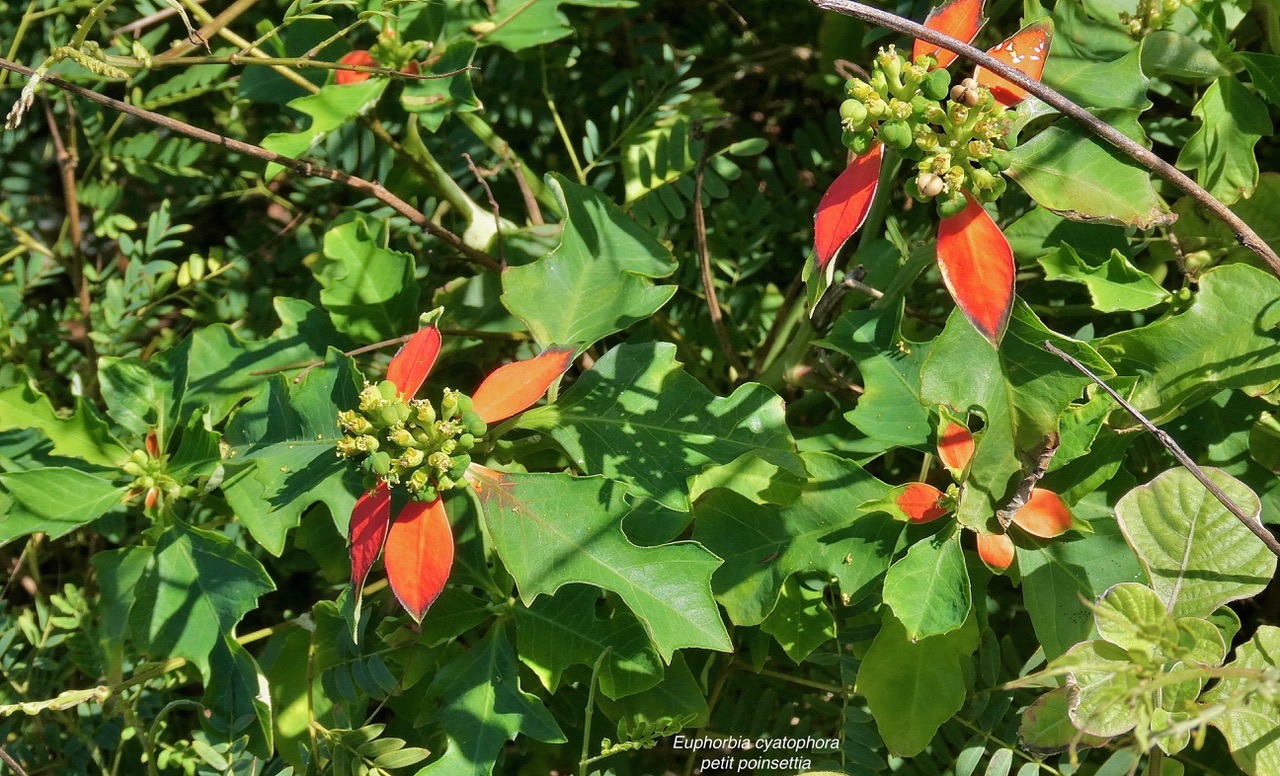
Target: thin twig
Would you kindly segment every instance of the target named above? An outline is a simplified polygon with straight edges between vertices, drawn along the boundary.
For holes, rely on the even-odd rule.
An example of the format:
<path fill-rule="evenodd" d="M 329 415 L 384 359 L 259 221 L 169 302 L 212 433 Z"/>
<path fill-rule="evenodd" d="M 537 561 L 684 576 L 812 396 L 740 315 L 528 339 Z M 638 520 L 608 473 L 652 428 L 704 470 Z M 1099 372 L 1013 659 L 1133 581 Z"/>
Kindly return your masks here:
<path fill-rule="evenodd" d="M 959 55 L 995 73 L 1084 125 L 1089 131 L 1108 142 L 1133 159 L 1192 197 L 1211 213 L 1230 227 L 1239 243 L 1259 256 L 1280 276 L 1280 256 L 1247 224 L 1219 200 L 1178 169 L 1090 113 L 1058 92 L 982 51 L 958 40 L 893 13 L 871 7 L 855 0 L 810 0 L 816 7 L 854 17 L 932 43 Z"/>
<path fill-rule="evenodd" d="M 1238 505 L 1218 486 L 1209 479 L 1202 470 L 1174 441 L 1168 433 L 1159 428 L 1084 365 L 1046 340 L 1043 345 L 1046 350 L 1062 359 L 1088 377 L 1112 398 L 1150 433 L 1229 511 L 1264 543 L 1276 556 L 1280 558 L 1280 541 L 1265 528 L 1258 517 L 1250 515 Z"/>
<path fill-rule="evenodd" d="M 507 160 L 512 166 L 515 173 L 515 178 L 531 222 L 535 225 L 544 225 L 545 221 L 535 196 L 526 181 L 523 167 L 518 157 L 508 149 Z"/>
<path fill-rule="evenodd" d="M 463 152 L 462 156 L 465 160 L 470 170 L 484 190 L 493 213 L 495 222 L 495 235 L 498 247 L 499 259 L 502 266 L 506 267 L 504 244 L 502 232 L 502 223 L 499 205 L 487 181 L 468 153 Z"/>
<path fill-rule="evenodd" d="M 27 772 L 20 765 L 3 747 L 0 747 L 0 760 L 14 772 L 15 776 L 28 776 Z"/>
<path fill-rule="evenodd" d="M 738 379 L 744 377 L 746 369 L 734 347 L 725 325 L 714 282 L 707 241 L 705 216 L 701 198 L 709 143 L 703 137 L 703 147 L 697 167 L 693 196 L 693 211 L 696 245 L 700 266 L 702 283 L 711 322 L 721 347 L 735 372 Z"/>
<path fill-rule="evenodd" d="M 192 138 L 255 158 L 280 165 L 304 176 L 320 178 L 340 183 L 374 198 L 385 204 L 417 226 L 461 253 L 467 259 L 477 265 L 494 272 L 501 272 L 501 266 L 493 257 L 468 245 L 457 235 L 433 222 L 424 214 L 388 190 L 379 182 L 366 180 L 335 169 L 328 168 L 306 158 L 294 159 L 251 144 L 229 138 L 184 122 L 101 95 L 53 76 L 46 76 L 42 81 L 65 91 Z M 29 76 L 34 72 L 28 68 L 0 58 L 0 68 Z"/>

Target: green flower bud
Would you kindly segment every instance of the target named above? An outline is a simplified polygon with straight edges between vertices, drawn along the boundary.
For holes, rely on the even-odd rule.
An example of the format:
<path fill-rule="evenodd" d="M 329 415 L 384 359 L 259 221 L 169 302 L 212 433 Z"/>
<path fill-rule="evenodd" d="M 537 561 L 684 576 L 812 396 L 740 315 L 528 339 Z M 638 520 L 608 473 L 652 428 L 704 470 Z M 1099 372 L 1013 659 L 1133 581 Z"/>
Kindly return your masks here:
<path fill-rule="evenodd" d="M 969 108 L 958 102 L 951 102 L 948 114 L 948 119 L 953 126 L 960 127 L 967 121 L 970 114 Z"/>
<path fill-rule="evenodd" d="M 459 408 L 458 403 L 459 393 L 451 389 L 445 389 L 441 403 L 440 413 L 442 418 L 447 420 L 456 417 Z"/>
<path fill-rule="evenodd" d="M 871 74 L 870 85 L 873 91 L 883 97 L 888 94 L 888 83 L 887 78 L 884 72 L 880 70 L 876 70 Z"/>
<path fill-rule="evenodd" d="M 948 94 L 950 86 L 950 73 L 945 69 L 934 69 L 926 76 L 920 86 L 923 96 L 930 100 L 937 101 L 943 100 Z"/>
<path fill-rule="evenodd" d="M 357 446 L 355 437 L 345 436 L 338 440 L 336 444 L 337 453 L 339 457 L 347 458 L 354 457 L 362 453 Z M 140 475 L 141 471 L 134 473 L 127 468 L 128 464 L 126 464 L 125 472 L 136 476 Z"/>
<path fill-rule="evenodd" d="M 475 437 L 483 436 L 487 431 L 487 425 L 478 413 L 468 411 L 462 415 L 461 421 L 467 432 Z"/>
<path fill-rule="evenodd" d="M 428 402 L 420 400 L 416 400 L 412 403 L 413 413 L 412 417 L 421 425 L 428 426 L 435 422 L 437 416 L 434 406 Z"/>
<path fill-rule="evenodd" d="M 414 448 L 407 448 L 396 463 L 403 469 L 413 469 L 419 466 L 425 457 L 421 450 Z"/>
<path fill-rule="evenodd" d="M 469 433 L 464 433 L 457 438 L 457 450 L 464 451 L 469 451 L 473 449 L 476 441 L 476 437 Z"/>
<path fill-rule="evenodd" d="M 361 412 L 368 413 L 377 411 L 386 405 L 386 401 L 376 387 L 370 384 L 366 383 L 359 396 L 359 403 L 358 407 Z"/>
<path fill-rule="evenodd" d="M 439 450 L 446 454 L 452 454 L 457 448 L 457 443 L 455 439 L 447 439 L 440 443 Z"/>
<path fill-rule="evenodd" d="M 424 447 L 433 445 L 435 441 L 432 436 L 429 429 L 416 426 L 410 431 L 416 443 L 415 446 Z"/>
<path fill-rule="evenodd" d="M 442 476 L 437 479 L 437 487 L 439 491 L 443 491 L 452 489 L 457 486 L 457 482 L 447 476 Z"/>
<path fill-rule="evenodd" d="M 889 104 L 878 95 L 874 95 L 865 102 L 868 113 L 869 119 L 874 120 L 881 120 L 889 117 Z"/>
<path fill-rule="evenodd" d="M 417 494 L 429 485 L 429 469 L 423 468 L 419 468 L 411 475 L 405 483 L 406 489 L 411 493 Z"/>
<path fill-rule="evenodd" d="M 436 487 L 428 484 L 413 494 L 413 500 L 429 504 L 436 501 L 439 497 L 439 493 Z"/>
<path fill-rule="evenodd" d="M 872 87 L 867 83 L 859 79 L 852 79 L 846 83 L 846 94 L 853 99 L 860 101 L 865 101 L 870 97 L 873 92 Z"/>
<path fill-rule="evenodd" d="M 913 112 L 913 107 L 911 103 L 906 101 L 901 100 L 895 97 L 890 99 L 888 103 L 888 116 L 892 119 L 905 120 L 911 117 Z"/>
<path fill-rule="evenodd" d="M 914 138 L 910 127 L 905 121 L 895 120 L 884 123 L 880 130 L 880 138 L 889 146 L 899 150 L 904 149 L 913 144 Z"/>
<path fill-rule="evenodd" d="M 402 426 L 398 426 L 392 428 L 387 435 L 388 440 L 397 446 L 404 448 L 410 448 L 417 447 L 419 443 L 408 429 Z"/>
<path fill-rule="evenodd" d="M 922 152 L 930 154 L 936 152 L 939 148 L 939 140 L 937 134 L 927 127 L 917 125 L 914 135 L 915 144 Z"/>
<path fill-rule="evenodd" d="M 399 389 L 394 383 L 388 380 L 383 380 L 378 384 L 377 389 L 382 398 L 388 402 L 393 401 L 399 398 Z"/>
<path fill-rule="evenodd" d="M 845 133 L 841 136 L 845 146 L 856 154 L 863 154 L 870 150 L 874 137 L 873 133 L 869 130 L 865 130 L 855 133 Z"/>
<path fill-rule="evenodd" d="M 374 435 L 361 435 L 354 440 L 359 451 L 366 453 L 371 453 L 379 450 L 379 441 Z"/>
<path fill-rule="evenodd" d="M 452 467 L 452 459 L 448 454 L 438 450 L 427 457 L 427 464 L 434 469 L 442 473 L 449 471 Z"/>
<path fill-rule="evenodd" d="M 453 465 L 450 470 L 450 476 L 456 479 L 461 479 L 467 468 L 471 465 L 472 461 L 471 456 L 463 454 L 456 456 L 452 459 Z"/>

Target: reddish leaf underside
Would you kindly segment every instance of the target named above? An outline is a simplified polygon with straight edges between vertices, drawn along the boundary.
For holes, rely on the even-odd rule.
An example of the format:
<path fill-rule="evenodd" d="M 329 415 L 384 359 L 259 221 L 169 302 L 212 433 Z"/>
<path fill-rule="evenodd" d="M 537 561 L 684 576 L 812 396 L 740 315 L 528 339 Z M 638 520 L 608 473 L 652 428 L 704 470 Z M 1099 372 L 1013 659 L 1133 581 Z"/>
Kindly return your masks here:
<path fill-rule="evenodd" d="M 385 548 L 384 563 L 392 591 L 409 614 L 419 622 L 443 589 L 452 566 L 454 547 L 449 521 L 441 498 L 430 503 L 410 501 L 402 510 L 392 524 Z"/>
<path fill-rule="evenodd" d="M 977 534 L 977 548 L 979 556 L 988 566 L 997 571 L 1004 571 L 1012 564 L 1015 554 L 1014 544 L 1007 534 Z"/>
<path fill-rule="evenodd" d="M 414 396 L 430 372 L 439 353 L 441 345 L 441 336 L 437 328 L 433 326 L 421 329 L 411 337 L 392 359 L 387 372 L 387 379 L 397 386 L 401 395 L 405 397 Z"/>
<path fill-rule="evenodd" d="M 358 598 L 371 568 L 381 552 L 387 539 L 390 522 L 390 492 L 387 483 L 380 483 L 376 489 L 365 492 L 356 503 L 352 512 L 349 529 L 353 595 Z"/>
<path fill-rule="evenodd" d="M 845 243 L 863 224 L 870 210 L 878 185 L 883 148 L 879 142 L 866 153 L 858 156 L 837 178 L 821 199 L 816 213 L 814 238 L 817 270 L 821 273 L 827 273 L 833 259 Z"/>
<path fill-rule="evenodd" d="M 367 50 L 353 50 L 341 57 L 339 63 L 347 65 L 369 67 L 377 67 L 377 62 Z M 335 75 L 335 83 L 341 85 L 364 82 L 372 78 L 372 73 L 343 70 L 338 70 Z"/>
<path fill-rule="evenodd" d="M 1026 504 L 1014 514 L 1012 521 L 1027 533 L 1042 538 L 1053 538 L 1069 530 L 1072 524 L 1072 514 L 1063 500 L 1054 492 L 1041 488 L 1033 488 L 1031 495 Z"/>
<path fill-rule="evenodd" d="M 924 26 L 966 43 L 971 42 L 984 22 L 983 11 L 984 0 L 950 0 L 940 6 L 933 8 L 924 22 Z M 957 55 L 936 45 L 917 39 L 913 44 L 912 61 L 925 54 L 933 54 L 937 60 L 937 67 L 947 67 L 956 59 Z"/>
<path fill-rule="evenodd" d="M 543 396 L 553 381 L 565 372 L 571 364 L 575 352 L 573 348 L 552 346 L 534 358 L 505 365 L 497 369 L 486 378 L 472 396 L 474 411 L 479 414 L 486 424 L 493 424 L 527 409 Z"/>
<path fill-rule="evenodd" d="M 940 432 L 938 440 L 938 457 L 948 469 L 954 472 L 962 472 L 968 465 L 973 456 L 975 447 L 973 437 L 967 428 L 959 423 L 948 421 Z"/>
<path fill-rule="evenodd" d="M 1053 38 L 1053 25 L 1051 19 L 1044 19 L 1027 26 L 1011 37 L 987 52 L 992 57 L 1022 72 L 1035 81 L 1040 81 Z M 1013 106 L 1029 95 L 1026 90 L 995 74 L 978 66 L 975 70 L 974 77 L 980 85 L 990 89 L 997 101 L 1006 106 Z"/>
<path fill-rule="evenodd" d="M 993 345 L 998 343 L 1006 328 L 1013 304 L 1015 267 L 1011 249 L 1003 233 L 978 202 L 966 192 L 968 204 L 961 213 L 941 220 L 937 243 L 937 260 L 945 284 L 960 309 L 973 324 Z"/>
<path fill-rule="evenodd" d="M 939 504 L 944 498 L 944 494 L 933 486 L 923 483 L 913 483 L 906 486 L 896 500 L 897 505 L 907 517 L 910 522 L 919 524 L 929 522 L 945 515 L 949 510 Z"/>

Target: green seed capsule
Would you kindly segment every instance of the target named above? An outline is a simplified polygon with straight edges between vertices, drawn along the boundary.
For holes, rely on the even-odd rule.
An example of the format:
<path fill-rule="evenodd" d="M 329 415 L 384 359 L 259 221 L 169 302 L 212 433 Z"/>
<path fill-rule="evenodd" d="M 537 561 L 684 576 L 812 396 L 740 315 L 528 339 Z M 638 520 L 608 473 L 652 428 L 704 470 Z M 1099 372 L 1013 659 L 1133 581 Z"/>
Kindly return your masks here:
<path fill-rule="evenodd" d="M 396 385 L 392 382 L 388 380 L 382 380 L 377 387 L 379 393 L 385 401 L 393 401 L 399 397 L 399 391 Z"/>
<path fill-rule="evenodd" d="M 457 438 L 457 450 L 464 451 L 469 451 L 473 449 L 476 441 L 476 437 L 469 433 L 464 433 Z"/>
<path fill-rule="evenodd" d="M 470 455 L 463 454 L 453 457 L 453 466 L 449 474 L 455 479 L 461 479 L 462 473 L 471 465 L 472 461 Z"/>
<path fill-rule="evenodd" d="M 461 421 L 467 432 L 475 437 L 483 436 L 487 430 L 487 425 L 478 413 L 470 411 L 463 414 Z"/>
<path fill-rule="evenodd" d="M 882 124 L 880 131 L 880 137 L 887 145 L 895 149 L 902 150 L 913 144 L 914 138 L 910 127 L 905 121 L 895 120 Z"/>
<path fill-rule="evenodd" d="M 863 154 L 870 150 L 873 140 L 873 133 L 869 130 L 865 130 L 855 133 L 844 133 L 842 139 L 845 145 L 856 154 Z"/>
<path fill-rule="evenodd" d="M 390 455 L 382 450 L 374 453 L 367 459 L 370 470 L 375 474 L 379 476 L 385 476 L 391 471 L 392 461 Z"/>
<path fill-rule="evenodd" d="M 967 200 L 961 191 L 956 190 L 951 197 L 937 199 L 937 211 L 940 217 L 947 218 L 957 215 L 963 211 L 967 205 Z"/>
<path fill-rule="evenodd" d="M 935 69 L 929 73 L 922 83 L 920 88 L 924 96 L 930 100 L 937 101 L 947 98 L 951 83 L 950 74 L 946 69 Z"/>
<path fill-rule="evenodd" d="M 991 159 L 997 166 L 999 170 L 1007 169 L 1012 163 L 1012 156 L 1009 151 L 998 148 L 994 148 L 991 153 Z"/>

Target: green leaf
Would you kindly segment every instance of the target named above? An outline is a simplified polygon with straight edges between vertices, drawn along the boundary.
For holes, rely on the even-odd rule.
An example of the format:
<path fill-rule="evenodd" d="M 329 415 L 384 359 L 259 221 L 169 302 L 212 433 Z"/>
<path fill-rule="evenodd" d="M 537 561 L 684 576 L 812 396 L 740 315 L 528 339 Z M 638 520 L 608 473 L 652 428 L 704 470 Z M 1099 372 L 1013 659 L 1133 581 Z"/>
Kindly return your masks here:
<path fill-rule="evenodd" d="M 59 415 L 45 395 L 33 389 L 28 382 L 24 381 L 19 384 L 0 391 L 0 431 L 31 428 L 37 429 L 53 442 L 53 453 L 99 466 L 115 468 L 128 458 L 129 452 L 113 438 L 104 421 L 93 406 L 78 397 L 75 412 L 68 416 Z"/>
<path fill-rule="evenodd" d="M 1222 604 L 1261 593 L 1274 574 L 1277 561 L 1264 544 L 1205 489 L 1188 471 L 1178 468 L 1164 472 L 1149 483 L 1130 491 L 1116 504 L 1116 516 L 1126 537 L 1150 579 L 1152 586 L 1174 615 L 1208 617 Z M 1257 520 L 1262 507 L 1256 495 L 1244 485 L 1218 469 L 1205 469 L 1206 475 L 1234 501 Z"/>
<path fill-rule="evenodd" d="M 57 539 L 95 520 L 121 504 L 129 487 L 118 485 L 111 480 L 68 467 L 49 467 L 16 472 L 0 473 L 0 482 L 13 499 L 14 507 L 0 524 L 0 543 L 37 531 L 48 534 L 50 539 Z"/>
<path fill-rule="evenodd" d="M 521 734 L 549 743 L 564 743 L 566 739 L 554 719 L 538 698 L 521 690 L 519 666 L 502 627 L 493 627 L 481 640 L 444 667 L 435 675 L 427 692 L 428 697 L 438 699 L 440 707 L 432 710 L 431 721 L 442 728 L 448 741 L 442 756 L 418 771 L 419 776 L 428 776 L 432 774 L 489 776 L 504 745 Z"/>
<path fill-rule="evenodd" d="M 1080 643 L 1071 648 L 1061 660 L 1073 667 L 1068 677 L 1075 701 L 1071 706 L 1070 714 L 1076 727 L 1086 734 L 1108 738 L 1126 733 L 1142 722 L 1144 729 L 1149 726 L 1150 716 L 1135 708 L 1135 698 L 1141 698 L 1143 679 L 1134 669 L 1134 663 L 1127 652 L 1118 646 L 1099 640 Z"/>
<path fill-rule="evenodd" d="M 152 428 L 157 431 L 162 450 L 166 448 L 170 436 L 185 421 L 185 393 L 188 381 L 188 362 L 191 339 L 148 359 L 107 357 L 100 358 L 98 375 L 108 414 L 122 426 L 140 437 L 145 437 Z"/>
<path fill-rule="evenodd" d="M 1142 68 L 1148 76 L 1174 79 L 1192 82 L 1207 82 L 1223 76 L 1229 77 L 1230 73 L 1210 51 L 1185 34 L 1169 30 L 1159 30 L 1142 37 L 1141 58 Z"/>
<path fill-rule="evenodd" d="M 897 620 L 912 641 L 944 634 L 959 628 L 967 619 L 972 606 L 969 577 L 960 543 L 960 531 L 952 526 L 914 544 L 903 558 L 889 568 L 884 585 L 884 600 L 892 609 Z"/>
<path fill-rule="evenodd" d="M 1069 710 L 1070 702 L 1070 690 L 1064 686 L 1045 693 L 1022 713 L 1022 720 L 1018 730 L 1018 738 L 1025 748 L 1038 754 L 1065 751 L 1072 746 L 1100 746 L 1106 744 L 1106 739 L 1081 733 L 1072 723 Z"/>
<path fill-rule="evenodd" d="M 696 647 L 729 652 L 732 648 L 711 593 L 710 577 L 721 561 L 695 542 L 680 542 L 653 547 L 640 547 L 628 541 L 620 523 L 629 510 L 623 498 L 624 487 L 603 478 L 579 478 L 564 474 L 527 474 L 477 473 L 477 489 L 496 550 L 518 583 L 522 600 L 528 605 L 539 595 L 554 593 L 560 586 L 576 582 L 594 585 L 617 593 L 645 627 L 661 655 L 668 662 L 676 649 Z"/>
<path fill-rule="evenodd" d="M 678 266 L 668 249 L 599 192 L 554 175 L 548 178 L 548 186 L 558 195 L 565 217 L 561 244 L 547 256 L 527 265 L 509 267 L 503 274 L 503 304 L 525 323 L 540 344 L 576 345 L 583 349 L 600 339 L 650 317 L 675 294 L 676 285 L 655 286 L 651 279 L 669 276 Z"/>
<path fill-rule="evenodd" d="M 1273 128 L 1265 103 L 1251 93 L 1234 77 L 1220 77 L 1210 86 L 1192 111 L 1203 123 L 1179 154 L 1177 165 L 1180 169 L 1197 171 L 1197 182 L 1225 204 L 1232 204 L 1242 197 L 1250 197 L 1258 183 L 1260 173 L 1253 148 L 1262 137 L 1271 135 Z"/>
<path fill-rule="evenodd" d="M 772 504 L 783 506 L 791 503 L 799 496 L 805 480 L 795 473 L 750 453 L 723 465 L 711 467 L 689 479 L 689 499 L 694 502 L 704 493 L 717 488 L 725 488 L 733 490 L 759 504 Z"/>
<path fill-rule="evenodd" d="M 654 499 L 673 510 L 688 511 L 687 479 L 711 465 L 726 464 L 748 453 L 800 476 L 804 472 L 785 422 L 782 400 L 767 388 L 755 383 L 743 384 L 727 398 L 716 397 L 676 363 L 676 347 L 665 342 L 618 346 L 601 357 L 556 403 L 524 413 L 520 426 L 545 431 L 563 448 L 582 471 L 625 481 L 634 492 Z"/>
<path fill-rule="evenodd" d="M 487 44 L 501 46 L 512 52 L 517 52 L 527 48 L 544 45 L 571 35 L 573 30 L 566 15 L 560 11 L 560 6 L 567 5 L 595 8 L 632 8 L 638 4 L 632 0 L 499 0 L 489 21 L 494 25 L 494 29 L 482 38 Z"/>
<path fill-rule="evenodd" d="M 594 666 L 606 648 L 610 652 L 601 665 L 598 677 L 600 691 L 610 698 L 618 698 L 646 690 L 660 682 L 663 676 L 663 663 L 640 622 L 624 611 L 613 612 L 611 617 L 601 617 L 598 605 L 603 594 L 597 587 L 576 584 L 563 587 L 551 596 L 541 597 L 529 606 L 516 608 L 517 644 L 520 660 L 535 672 L 552 694 L 558 690 L 564 671 L 573 665 Z"/>
<path fill-rule="evenodd" d="M 1117 226 L 1102 224 L 1089 224 L 1068 220 L 1042 207 L 1035 207 L 1004 230 L 1005 235 L 1016 257 L 1022 262 L 1029 262 L 1051 253 L 1063 246 L 1069 246 L 1091 263 L 1103 261 L 1115 250 L 1125 254 L 1129 249 L 1128 240 L 1123 229 Z"/>
<path fill-rule="evenodd" d="M 1113 249 L 1109 258 L 1099 264 L 1086 261 L 1068 245 L 1064 245 L 1053 253 L 1037 259 L 1046 272 L 1046 279 L 1081 283 L 1087 286 L 1094 308 L 1102 312 L 1110 312 L 1142 310 L 1167 301 L 1170 295 L 1146 273 L 1134 267 L 1122 253 Z"/>
<path fill-rule="evenodd" d="M 197 329 L 190 338 L 186 401 L 193 406 L 203 407 L 212 424 L 220 424 L 234 407 L 260 390 L 272 372 L 323 360 L 328 346 L 340 344 L 344 339 L 324 313 L 305 301 L 276 297 L 274 307 L 283 324 L 271 336 L 260 340 L 242 340 L 230 326 L 217 324 Z"/>
<path fill-rule="evenodd" d="M 735 625 L 756 625 L 774 610 L 786 579 L 799 572 L 814 572 L 833 577 L 840 583 L 841 595 L 851 602 L 867 594 L 871 586 L 887 569 L 905 525 L 882 512 L 860 512 L 855 506 L 884 497 L 889 488 L 854 463 L 827 453 L 807 453 L 802 458 L 811 475 L 798 499 L 784 508 L 758 505 L 730 490 L 715 490 L 702 497 L 694 506 L 695 522 L 694 539 L 725 561 L 712 579 L 713 589 Z"/>
<path fill-rule="evenodd" d="M 308 129 L 290 133 L 273 133 L 262 140 L 261 146 L 286 157 L 297 159 L 307 154 L 332 133 L 344 125 L 369 111 L 378 102 L 389 83 L 388 78 L 374 77 L 362 82 L 340 85 L 335 83 L 322 86 L 318 92 L 291 101 L 288 106 L 312 118 Z M 286 168 L 269 162 L 263 178 L 270 180 Z"/>
<path fill-rule="evenodd" d="M 406 80 L 400 100 L 406 110 L 417 115 L 420 124 L 430 132 L 436 132 L 448 116 L 457 113 L 471 113 L 481 109 L 481 103 L 474 91 L 470 68 L 473 62 L 477 46 L 473 41 L 467 40 L 454 43 L 443 51 L 436 51 L 432 55 L 440 57 L 423 75 L 435 76 L 427 80 Z"/>
<path fill-rule="evenodd" d="M 1274 105 L 1280 106 L 1280 56 L 1276 55 L 1248 52 L 1238 52 L 1236 55 L 1248 71 L 1253 84 L 1264 97 Z"/>
<path fill-rule="evenodd" d="M 1056 51 L 1046 59 L 1043 82 L 1087 109 L 1125 108 L 1143 112 L 1152 106 L 1147 96 L 1148 80 L 1140 63 L 1141 53 L 1135 49 L 1117 59 L 1106 62 L 1092 61 L 1082 58 L 1058 57 Z"/>
<path fill-rule="evenodd" d="M 1256 680 L 1241 675 L 1224 678 L 1200 699 L 1203 704 L 1225 704 L 1225 710 L 1222 714 L 1211 718 L 1210 723 L 1219 729 L 1227 739 L 1234 760 L 1245 773 L 1255 776 L 1280 772 L 1280 739 L 1275 734 L 1280 725 L 1280 708 L 1266 695 L 1256 691 Z M 1252 638 L 1236 649 L 1236 657 L 1226 668 L 1273 672 L 1277 667 L 1276 655 L 1280 655 L 1280 628 L 1261 624 Z"/>
<path fill-rule="evenodd" d="M 1112 520 L 1094 521 L 1092 534 L 1071 533 L 1051 540 L 1019 540 L 1017 549 L 1018 567 L 1022 576 L 1024 603 L 1047 660 L 1051 660 L 1063 654 L 1073 645 L 1089 638 L 1094 631 L 1094 622 L 1087 602 L 1094 601 L 1107 589 L 1118 583 L 1138 581 L 1143 577 L 1142 569 L 1126 543 L 1116 522 Z"/>
<path fill-rule="evenodd" d="M 972 617 L 961 627 L 946 634 L 913 641 L 904 626 L 890 613 L 886 611 L 883 624 L 862 662 L 857 675 L 857 692 L 864 696 L 882 737 L 891 753 L 901 756 L 913 756 L 924 750 L 941 726 L 963 707 L 966 693 L 966 664 L 979 643 L 978 627 Z"/>
<path fill-rule="evenodd" d="M 248 734 L 247 749 L 262 758 L 270 758 L 274 750 L 271 699 L 264 689 L 269 686 L 257 663 L 247 650 L 228 633 L 220 639 L 210 655 L 209 668 L 209 679 L 206 684 L 203 702 L 208 714 L 202 722 L 212 733 L 208 738 L 213 742 L 230 744 Z"/>
<path fill-rule="evenodd" d="M 183 657 L 199 668 L 207 684 L 212 680 L 210 656 L 246 613 L 255 607 L 258 597 L 276 589 L 272 580 L 260 563 L 225 537 L 175 520 L 157 541 L 152 557 L 136 588 L 136 601 L 130 612 L 130 625 L 134 638 L 146 653 L 154 658 Z"/>
<path fill-rule="evenodd" d="M 297 525 L 303 511 L 318 501 L 326 505 L 343 536 L 362 481 L 356 467 L 336 456 L 334 447 L 340 435 L 336 420 L 338 411 L 357 406 L 360 383 L 352 360 L 332 350 L 328 365 L 309 371 L 301 383 L 295 384 L 278 375 L 269 381 L 265 390 L 234 414 L 226 429 L 226 440 L 232 445 L 231 458 L 226 462 L 227 475 L 221 486 L 228 502 L 256 540 L 275 556 L 283 550 L 286 532 Z"/>
<path fill-rule="evenodd" d="M 1015 148 L 1008 174 L 1040 205 L 1067 218 L 1080 221 L 1098 221 L 1148 229 L 1171 222 L 1167 207 L 1154 191 L 1149 172 L 1116 149 L 1098 139 L 1077 122 L 1056 123 Z M 1134 126 L 1133 111 L 1109 110 L 1099 113 L 1098 118 L 1109 123 L 1123 122 L 1127 126 Z"/>
<path fill-rule="evenodd" d="M 674 657 L 659 684 L 642 692 L 626 696 L 617 700 L 597 696 L 598 706 L 605 715 L 616 721 L 619 741 L 633 738 L 631 731 L 661 730 L 673 733 L 683 727 L 702 727 L 706 725 L 710 712 L 704 687 L 688 666 L 683 653 L 678 653 Z"/>
<path fill-rule="evenodd" d="M 100 596 L 97 607 L 99 614 L 98 642 L 109 657 L 106 676 L 119 676 L 123 665 L 124 645 L 129 632 L 129 613 L 135 599 L 134 591 L 153 554 L 152 547 L 136 546 L 100 552 L 92 556 L 91 561 L 96 571 Z"/>
<path fill-rule="evenodd" d="M 800 664 L 820 646 L 837 636 L 835 618 L 826 603 L 823 588 L 802 584 L 793 576 L 785 582 L 776 606 L 761 624 L 762 630 L 772 635 L 787 654 L 796 664 Z"/>
<path fill-rule="evenodd" d="M 313 269 L 321 286 L 320 299 L 336 328 L 363 342 L 376 342 L 391 339 L 416 329 L 419 290 L 414 278 L 414 260 L 409 254 L 388 250 L 379 246 L 362 216 L 356 214 L 354 219 L 326 231 L 324 239 L 324 255 L 327 260 L 316 264 Z"/>
<path fill-rule="evenodd" d="M 969 473 L 961 492 L 957 513 L 960 524 L 980 529 L 1006 504 L 1018 482 L 1033 468 L 1049 437 L 1058 432 L 1061 416 L 1090 382 L 1072 367 L 1043 349 L 1046 339 L 1078 359 L 1097 374 L 1111 374 L 1110 368 L 1088 345 L 1049 331 L 1022 301 L 1016 301 L 1007 331 L 997 352 L 962 315 L 954 313 L 933 346 L 922 373 L 922 396 L 929 405 L 941 404 L 961 413 L 977 410 L 985 420 L 986 427 L 977 442 Z"/>
<path fill-rule="evenodd" d="M 930 344 L 907 341 L 899 331 L 903 306 L 900 301 L 892 310 L 855 310 L 842 315 L 836 322 L 830 334 L 817 344 L 836 350 L 855 360 L 865 390 L 853 410 L 844 414 L 847 421 L 868 437 L 879 442 L 884 450 L 896 447 L 926 448 L 932 435 L 932 427 L 928 411 L 920 401 L 920 373 L 930 350 Z"/>
<path fill-rule="evenodd" d="M 1210 269 L 1200 277 L 1199 291 L 1190 307 L 1183 312 L 1163 318 L 1147 326 L 1110 335 L 1099 342 L 1097 351 L 1112 364 L 1118 374 L 1137 374 L 1141 379 L 1128 401 L 1157 424 L 1162 424 L 1227 388 L 1240 388 L 1255 394 L 1267 392 L 1280 381 L 1280 341 L 1274 334 L 1280 322 L 1280 309 L 1274 302 L 1280 295 L 1280 280 L 1262 270 L 1234 263 Z M 1137 422 L 1117 411 L 1111 423 L 1122 428 L 1136 428 Z"/>

